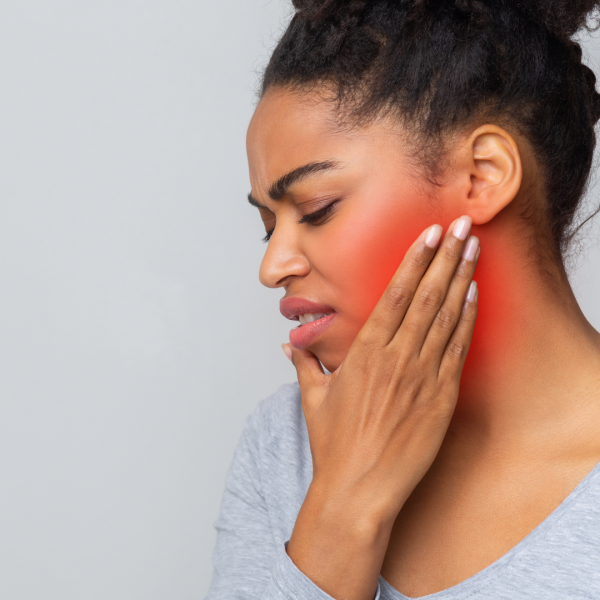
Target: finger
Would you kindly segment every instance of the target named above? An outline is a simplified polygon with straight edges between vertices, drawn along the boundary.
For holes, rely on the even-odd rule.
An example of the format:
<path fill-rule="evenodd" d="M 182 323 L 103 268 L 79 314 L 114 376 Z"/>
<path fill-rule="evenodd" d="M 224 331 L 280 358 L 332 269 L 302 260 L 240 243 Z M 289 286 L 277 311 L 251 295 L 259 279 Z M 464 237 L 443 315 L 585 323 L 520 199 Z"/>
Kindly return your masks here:
<path fill-rule="evenodd" d="M 314 354 L 307 350 L 301 350 L 294 348 L 290 343 L 281 345 L 285 353 L 289 357 L 297 371 L 298 381 L 300 385 L 301 391 L 306 393 L 313 388 L 323 383 L 323 378 L 327 377 L 324 372 L 320 362 Z"/>
<path fill-rule="evenodd" d="M 420 281 L 430 264 L 433 258 L 443 231 L 441 225 L 433 225 L 424 231 L 409 249 L 391 281 L 382 295 L 357 337 L 364 342 L 382 347 L 388 344 L 394 337 L 412 301 Z"/>
<path fill-rule="evenodd" d="M 424 360 L 435 360 L 437 365 L 439 365 L 449 340 L 459 321 L 463 305 L 476 268 L 480 251 L 479 239 L 475 236 L 470 236 L 463 250 L 461 259 L 451 281 L 447 295 L 432 323 L 421 350 L 420 355 Z"/>
<path fill-rule="evenodd" d="M 470 286 L 465 299 L 458 324 L 446 346 L 439 369 L 438 377 L 448 378 L 459 381 L 471 343 L 478 311 L 479 290 L 475 281 L 473 281 Z"/>
<path fill-rule="evenodd" d="M 451 282 L 465 246 L 465 241 L 472 226 L 472 218 L 463 215 L 450 226 L 442 243 L 427 271 L 420 282 L 404 319 L 395 336 L 395 340 L 404 347 L 409 347 L 420 353 L 425 339 L 434 320 L 447 294 Z"/>

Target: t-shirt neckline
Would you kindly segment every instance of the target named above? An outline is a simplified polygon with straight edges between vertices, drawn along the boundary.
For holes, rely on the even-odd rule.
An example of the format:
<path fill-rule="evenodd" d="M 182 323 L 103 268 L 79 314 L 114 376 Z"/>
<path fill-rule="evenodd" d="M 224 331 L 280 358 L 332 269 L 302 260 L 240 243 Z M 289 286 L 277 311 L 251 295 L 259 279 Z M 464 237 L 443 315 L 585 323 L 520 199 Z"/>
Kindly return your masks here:
<path fill-rule="evenodd" d="M 548 532 L 567 510 L 573 506 L 578 498 L 589 488 L 596 476 L 600 474 L 600 460 L 551 514 L 547 516 L 541 523 L 511 549 L 497 560 L 467 579 L 447 589 L 431 594 L 414 598 L 404 595 L 391 585 L 380 575 L 379 582 L 382 590 L 387 592 L 387 596 L 397 600 L 457 600 L 465 593 L 471 594 L 500 575 L 501 573 L 517 555 L 531 545 L 541 536 Z"/>

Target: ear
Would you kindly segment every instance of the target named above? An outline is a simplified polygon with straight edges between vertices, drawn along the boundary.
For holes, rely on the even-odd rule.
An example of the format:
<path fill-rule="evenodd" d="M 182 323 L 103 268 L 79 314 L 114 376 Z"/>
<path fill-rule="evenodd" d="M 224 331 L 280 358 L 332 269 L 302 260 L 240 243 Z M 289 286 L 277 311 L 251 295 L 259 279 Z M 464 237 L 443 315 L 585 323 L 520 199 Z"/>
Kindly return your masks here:
<path fill-rule="evenodd" d="M 464 182 L 461 203 L 462 214 L 467 214 L 472 217 L 474 224 L 481 225 L 491 220 L 515 198 L 521 186 L 522 178 L 522 164 L 519 149 L 513 137 L 505 130 L 497 126 L 488 124 L 478 128 L 470 134 L 462 148 L 458 161 L 459 178 Z"/>

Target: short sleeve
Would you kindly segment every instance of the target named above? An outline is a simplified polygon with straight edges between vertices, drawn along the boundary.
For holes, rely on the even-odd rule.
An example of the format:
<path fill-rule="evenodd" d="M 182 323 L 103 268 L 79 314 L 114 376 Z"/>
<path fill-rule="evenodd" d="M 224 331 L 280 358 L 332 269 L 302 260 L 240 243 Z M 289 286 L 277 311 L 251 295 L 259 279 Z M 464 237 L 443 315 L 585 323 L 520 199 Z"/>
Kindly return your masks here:
<path fill-rule="evenodd" d="M 296 567 L 286 551 L 288 540 L 283 544 L 276 544 L 271 527 L 270 517 L 261 484 L 260 464 L 258 454 L 258 431 L 254 421 L 254 415 L 250 415 L 246 420 L 242 435 L 234 453 L 234 458 L 226 476 L 225 488 L 218 517 L 214 524 L 217 534 L 217 540 L 212 554 L 213 562 L 213 575 L 206 600 L 334 600 L 325 592 Z M 380 600 L 380 588 L 379 583 L 374 600 Z"/>

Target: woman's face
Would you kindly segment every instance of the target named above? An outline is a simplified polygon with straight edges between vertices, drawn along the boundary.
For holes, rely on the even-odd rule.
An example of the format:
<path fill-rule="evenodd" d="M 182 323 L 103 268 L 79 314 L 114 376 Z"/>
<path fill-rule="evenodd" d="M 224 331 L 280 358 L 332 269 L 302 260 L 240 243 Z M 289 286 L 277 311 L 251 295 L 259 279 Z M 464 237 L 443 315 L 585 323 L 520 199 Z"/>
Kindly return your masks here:
<path fill-rule="evenodd" d="M 259 104 L 248 129 L 247 141 L 252 201 L 260 204 L 259 211 L 267 232 L 273 231 L 260 268 L 260 280 L 266 287 L 285 288 L 282 310 L 292 317 L 297 313 L 335 313 L 290 333 L 291 345 L 306 348 L 315 354 L 328 370 L 333 371 L 342 363 L 352 342 L 381 296 L 409 247 L 426 227 L 436 222 L 441 224 L 461 215 L 448 215 L 448 202 L 431 199 L 432 190 L 409 160 L 399 126 L 380 122 L 352 132 L 343 131 L 333 125 L 333 105 L 277 89 L 268 93 Z M 299 222 L 302 218 L 322 210 L 309 221 Z M 307 300 L 321 306 L 306 305 L 302 300 Z"/>

